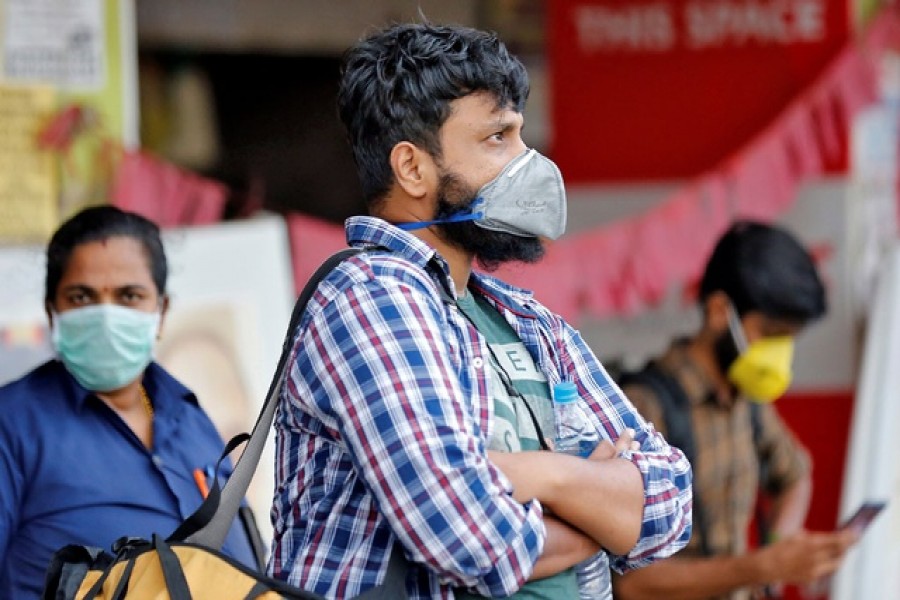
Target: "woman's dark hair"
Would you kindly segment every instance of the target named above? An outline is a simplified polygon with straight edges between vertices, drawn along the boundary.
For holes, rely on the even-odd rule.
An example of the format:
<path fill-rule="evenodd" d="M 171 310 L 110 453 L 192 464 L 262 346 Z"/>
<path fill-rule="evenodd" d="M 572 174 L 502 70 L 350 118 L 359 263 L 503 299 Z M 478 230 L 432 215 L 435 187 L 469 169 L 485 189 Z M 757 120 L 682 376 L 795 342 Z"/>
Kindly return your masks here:
<path fill-rule="evenodd" d="M 823 316 L 827 310 L 825 290 L 811 256 L 793 235 L 778 227 L 751 221 L 738 221 L 720 238 L 708 262 L 700 286 L 700 302 L 705 301 L 713 292 L 721 291 L 728 295 L 739 315 L 756 310 L 768 317 L 788 320 L 803 324 Z"/>
<path fill-rule="evenodd" d="M 158 226 L 149 220 L 137 214 L 123 211 L 113 206 L 104 205 L 84 209 L 63 223 L 53 235 L 47 247 L 47 264 L 45 286 L 45 301 L 50 303 L 54 301 L 59 283 L 67 267 L 73 250 L 83 244 L 121 236 L 132 238 L 141 244 L 147 257 L 150 273 L 160 295 L 165 295 L 168 268 Z"/>
<path fill-rule="evenodd" d="M 493 94 L 499 106 L 510 106 L 520 113 L 524 108 L 529 89 L 527 73 L 520 61 L 511 55 L 496 35 L 464 27 L 423 24 L 394 25 L 363 40 L 344 55 L 337 105 L 354 154 L 365 199 L 370 209 L 387 193 L 393 180 L 389 157 L 394 146 L 401 141 L 408 141 L 423 148 L 436 158 L 440 158 L 439 130 L 449 115 L 451 102 L 474 92 L 485 91 Z"/>

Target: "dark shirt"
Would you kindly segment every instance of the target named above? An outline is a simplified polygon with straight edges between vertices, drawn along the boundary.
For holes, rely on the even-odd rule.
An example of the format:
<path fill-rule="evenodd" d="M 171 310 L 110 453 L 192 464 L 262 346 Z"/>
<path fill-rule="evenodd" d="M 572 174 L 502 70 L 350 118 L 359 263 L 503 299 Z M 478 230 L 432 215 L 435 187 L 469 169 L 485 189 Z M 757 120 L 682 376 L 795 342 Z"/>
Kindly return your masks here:
<path fill-rule="evenodd" d="M 112 543 L 124 535 L 148 538 L 156 532 L 167 536 L 200 505 L 202 497 L 192 471 L 214 466 L 224 443 L 193 394 L 154 362 L 145 371 L 143 384 L 154 405 L 153 448 L 148 450 L 120 417 L 92 393 L 80 386 L 58 361 L 53 360 L 0 389 L 0 598 L 38 598 L 43 587 L 45 572 L 53 553 L 68 543 L 95 546 L 109 551 Z M 228 534 L 223 550 L 248 565 L 255 566 L 248 539 L 237 522 Z M 230 463 L 220 474 L 230 473 Z"/>

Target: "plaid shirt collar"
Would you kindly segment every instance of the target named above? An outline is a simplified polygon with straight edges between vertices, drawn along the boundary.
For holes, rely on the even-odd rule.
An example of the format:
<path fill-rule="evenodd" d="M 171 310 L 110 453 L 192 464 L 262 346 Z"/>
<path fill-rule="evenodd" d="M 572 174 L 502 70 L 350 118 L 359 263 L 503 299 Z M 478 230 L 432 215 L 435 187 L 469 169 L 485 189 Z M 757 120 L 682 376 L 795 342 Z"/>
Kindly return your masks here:
<path fill-rule="evenodd" d="M 416 236 L 398 228 L 382 219 L 369 216 L 353 216 L 345 222 L 346 239 L 351 246 L 382 247 L 403 257 L 427 269 L 430 265 L 434 265 L 433 271 L 439 278 L 452 297 L 456 298 L 455 289 L 447 263 L 436 250 Z M 472 270 L 469 285 L 484 295 L 499 309 L 509 311 L 521 317 L 535 318 L 535 312 L 532 307 L 534 294 L 529 290 L 511 285 L 487 274 Z"/>

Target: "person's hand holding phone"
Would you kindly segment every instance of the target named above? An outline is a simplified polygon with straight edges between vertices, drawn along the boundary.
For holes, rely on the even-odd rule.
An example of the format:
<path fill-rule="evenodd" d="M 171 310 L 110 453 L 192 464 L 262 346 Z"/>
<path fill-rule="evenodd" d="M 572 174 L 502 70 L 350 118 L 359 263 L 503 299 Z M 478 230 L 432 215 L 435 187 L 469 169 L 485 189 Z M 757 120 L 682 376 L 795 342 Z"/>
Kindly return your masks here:
<path fill-rule="evenodd" d="M 849 530 L 853 531 L 860 537 L 885 507 L 887 502 L 881 501 L 867 501 L 862 504 L 854 513 L 839 526 L 839 529 Z"/>
<path fill-rule="evenodd" d="M 777 540 L 759 551 L 762 566 L 767 575 L 767 579 L 773 583 L 788 583 L 798 585 L 805 585 L 830 575 L 837 569 L 848 548 L 857 540 L 856 534 L 848 530 L 840 530 L 831 532 L 817 532 L 801 531 Z"/>
<path fill-rule="evenodd" d="M 851 540 L 850 546 L 856 543 L 886 505 L 884 501 L 867 501 L 862 504 L 853 514 L 839 525 L 835 532 L 843 535 Z M 831 581 L 831 572 L 814 580 L 802 588 L 802 595 L 806 598 L 819 598 L 827 594 Z"/>

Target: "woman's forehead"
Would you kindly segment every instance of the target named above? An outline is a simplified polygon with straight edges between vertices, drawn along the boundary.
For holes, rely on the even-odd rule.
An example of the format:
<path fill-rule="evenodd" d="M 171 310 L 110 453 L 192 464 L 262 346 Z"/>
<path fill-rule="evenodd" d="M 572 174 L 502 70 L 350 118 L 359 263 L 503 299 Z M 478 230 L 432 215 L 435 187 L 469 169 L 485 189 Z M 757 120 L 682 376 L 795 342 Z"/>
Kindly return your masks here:
<path fill-rule="evenodd" d="M 153 282 L 148 256 L 142 243 L 137 239 L 126 236 L 115 236 L 80 244 L 74 247 L 62 275 L 64 280 L 84 278 L 89 280 L 100 278 L 104 279 L 119 278 L 133 279 L 142 283 Z"/>

